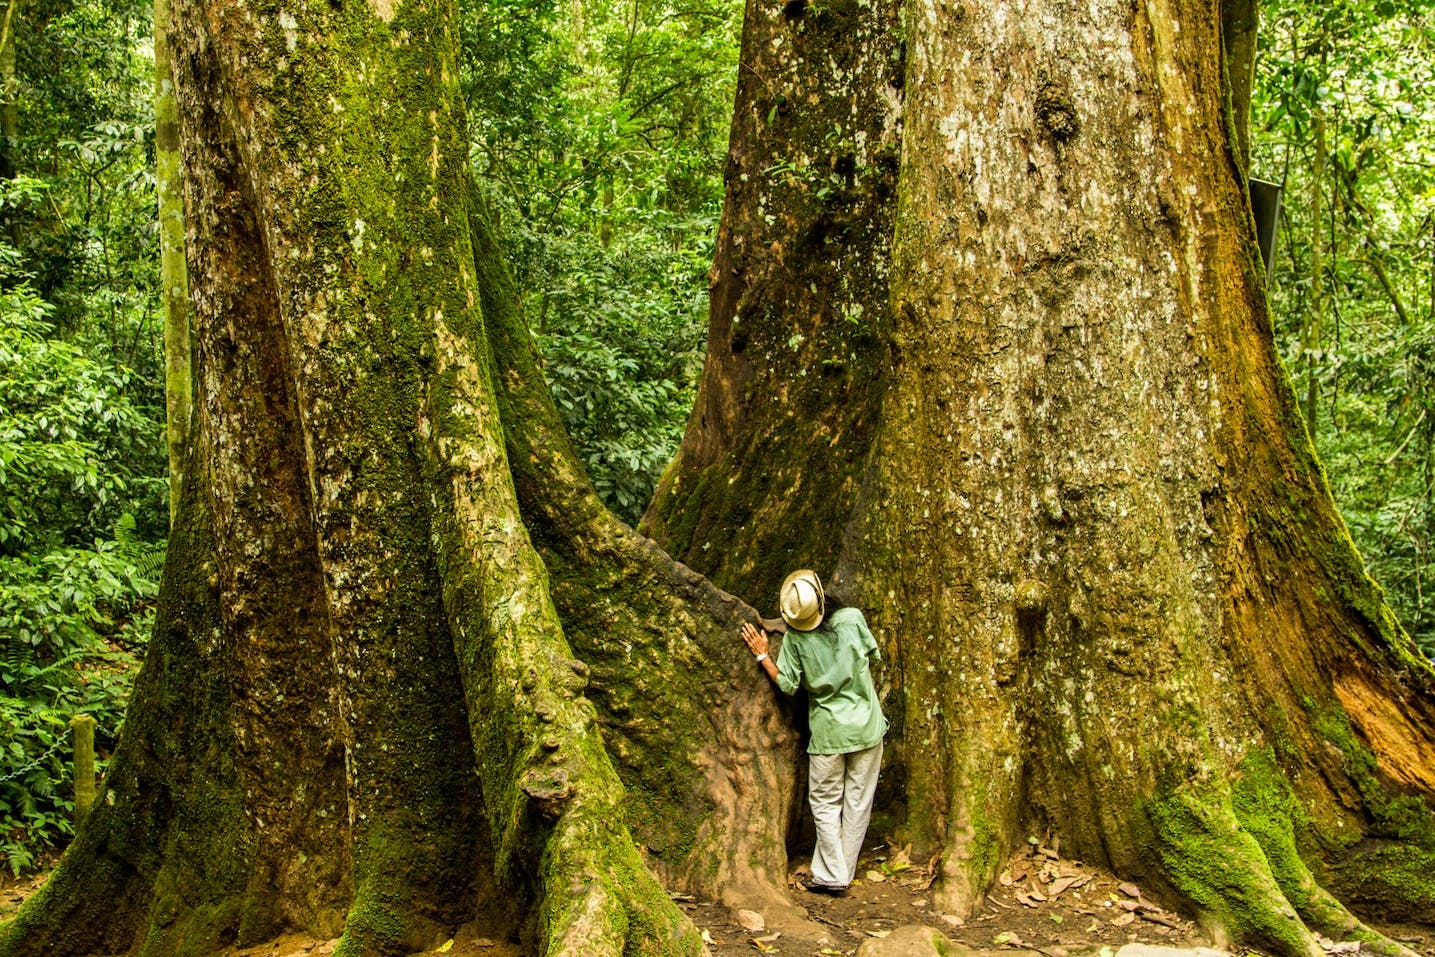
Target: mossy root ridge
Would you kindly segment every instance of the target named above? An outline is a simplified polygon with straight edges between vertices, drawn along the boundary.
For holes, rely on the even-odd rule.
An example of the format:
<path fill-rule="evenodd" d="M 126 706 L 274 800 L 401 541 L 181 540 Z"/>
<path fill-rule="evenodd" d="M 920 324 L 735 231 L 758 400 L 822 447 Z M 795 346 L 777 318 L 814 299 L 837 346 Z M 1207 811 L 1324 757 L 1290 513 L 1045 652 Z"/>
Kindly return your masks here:
<path fill-rule="evenodd" d="M 103 798 L 84 823 L 47 884 L 24 904 L 0 937 L 0 955 L 10 957 L 76 957 L 97 953 L 134 953 L 142 955 L 208 955 L 230 945 L 263 941 L 274 927 L 271 902 L 246 892 L 249 836 L 242 809 L 242 793 L 232 759 L 229 719 L 229 695 L 216 596 L 209 579 L 214 553 L 208 513 L 198 490 L 205 480 L 193 456 L 188 470 L 197 480 L 187 484 L 166 561 L 156 623 L 115 757 L 105 780 Z"/>
<path fill-rule="evenodd" d="M 1139 812 L 1151 829 L 1144 842 L 1164 881 L 1197 910 L 1198 917 L 1219 943 L 1239 942 L 1289 956 L 1322 954 L 1316 933 L 1340 940 L 1360 940 L 1365 949 L 1391 957 L 1415 957 L 1413 951 L 1364 924 L 1316 878 L 1311 866 L 1327 869 L 1318 848 L 1321 839 L 1306 816 L 1286 775 L 1281 771 L 1271 748 L 1254 751 L 1242 762 L 1232 782 L 1189 782 L 1144 803 Z M 1418 844 L 1399 843 L 1398 862 L 1419 864 L 1411 868 L 1386 859 L 1365 874 L 1385 886 L 1379 896 L 1387 900 L 1390 886 L 1411 887 L 1418 895 L 1428 883 L 1433 856 Z M 1337 855 L 1349 862 L 1348 852 Z"/>
<path fill-rule="evenodd" d="M 545 563 L 552 596 L 602 728 L 604 745 L 625 788 L 626 819 L 647 851 L 644 859 L 668 887 L 720 899 L 732 906 L 794 907 L 785 890 L 787 830 L 801 797 L 798 784 L 799 740 L 789 703 L 776 694 L 736 639 L 741 622 L 758 620 L 758 613 L 620 522 L 602 506 L 571 445 L 539 371 L 537 357 L 481 200 L 471 200 L 470 224 L 485 324 L 512 473 L 523 518 Z"/>

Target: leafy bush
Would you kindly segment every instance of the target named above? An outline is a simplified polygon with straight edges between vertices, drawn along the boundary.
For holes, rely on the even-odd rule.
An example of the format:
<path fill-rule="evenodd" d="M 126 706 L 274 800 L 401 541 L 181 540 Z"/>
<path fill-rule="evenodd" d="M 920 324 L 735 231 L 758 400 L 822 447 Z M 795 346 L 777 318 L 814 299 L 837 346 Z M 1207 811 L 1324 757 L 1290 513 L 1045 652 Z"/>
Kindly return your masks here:
<path fill-rule="evenodd" d="M 528 297 L 528 309 L 550 389 L 600 496 L 621 518 L 636 524 L 679 443 L 701 367 L 706 315 L 705 259 L 635 241 L 607 249 L 587 233 L 565 238 L 531 237 L 542 257 L 531 276 L 538 289 Z"/>
<path fill-rule="evenodd" d="M 0 850 L 15 873 L 34 864 L 43 850 L 61 845 L 71 832 L 70 774 L 67 747 L 69 718 L 84 711 L 98 721 L 96 744 L 102 756 L 113 748 L 157 587 L 167 521 L 162 428 L 152 411 L 131 401 L 129 371 L 88 359 L 77 347 L 50 337 L 49 307 L 24 283 L 0 294 L 0 635 Z"/>
<path fill-rule="evenodd" d="M 70 828 L 69 718 L 80 710 L 95 716 L 100 755 L 112 749 L 153 601 L 168 526 L 158 271 L 152 183 L 152 29 L 149 5 L 139 0 L 41 0 L 7 22 L 16 56 L 6 95 L 16 115 L 0 178 L 0 573 L 0 852 L 13 870 L 22 869 L 65 840 Z"/>

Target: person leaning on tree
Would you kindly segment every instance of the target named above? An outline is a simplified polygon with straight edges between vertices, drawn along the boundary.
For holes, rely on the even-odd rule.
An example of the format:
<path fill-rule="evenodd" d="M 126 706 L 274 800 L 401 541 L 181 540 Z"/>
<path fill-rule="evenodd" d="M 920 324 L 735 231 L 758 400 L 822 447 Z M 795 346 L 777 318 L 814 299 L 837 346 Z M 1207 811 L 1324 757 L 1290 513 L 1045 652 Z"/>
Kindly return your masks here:
<path fill-rule="evenodd" d="M 809 753 L 809 801 L 817 832 L 807 889 L 818 893 L 843 894 L 854 878 L 873 803 L 880 767 L 883 736 L 887 728 L 869 666 L 881 654 L 860 609 L 839 606 L 826 614 L 826 599 L 818 576 L 808 568 L 792 572 L 782 583 L 779 596 L 780 613 L 788 628 L 775 663 L 769 654 L 769 634 L 747 622 L 742 625 L 742 637 L 770 679 L 787 695 L 802 687 L 808 692 L 810 734 Z"/>

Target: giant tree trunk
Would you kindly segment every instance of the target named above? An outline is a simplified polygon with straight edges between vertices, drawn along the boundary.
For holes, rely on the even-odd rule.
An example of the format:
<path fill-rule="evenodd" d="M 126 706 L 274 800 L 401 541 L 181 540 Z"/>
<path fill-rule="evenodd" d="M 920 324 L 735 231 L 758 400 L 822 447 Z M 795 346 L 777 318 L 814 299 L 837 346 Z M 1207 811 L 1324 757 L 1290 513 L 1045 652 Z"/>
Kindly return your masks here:
<path fill-rule="evenodd" d="M 177 517 L 192 410 L 193 383 L 188 280 L 184 247 L 184 225 L 177 104 L 170 55 L 170 0 L 155 0 L 153 8 L 154 34 L 156 191 L 158 212 L 165 366 L 166 428 L 169 469 L 171 526 Z"/>
<path fill-rule="evenodd" d="M 1176 0 L 1143 3 L 932 3 L 904 5 L 905 67 L 900 80 L 869 67 L 897 50 L 880 5 L 750 6 L 726 211 L 719 242 L 706 373 L 682 448 L 644 522 L 670 552 L 737 594 L 768 595 L 784 569 L 810 564 L 868 612 L 890 661 L 888 705 L 897 724 L 885 774 L 904 782 L 905 834 L 917 851 L 940 854 L 942 905 L 970 912 L 1026 834 L 1050 828 L 1075 855 L 1154 883 L 1218 931 L 1286 953 L 1315 953 L 1312 930 L 1372 937 L 1329 892 L 1365 914 L 1410 918 L 1435 912 L 1435 681 L 1370 582 L 1334 508 L 1273 345 L 1223 75 L 1220 5 Z M 850 244 L 819 241 L 849 218 L 894 232 L 860 248 L 874 259 L 853 264 Z M 901 161 L 894 189 L 883 159 L 869 147 L 890 139 L 900 89 Z M 856 158 L 847 189 L 819 191 L 829 160 Z"/>
<path fill-rule="evenodd" d="M 654 866 L 676 883 L 730 896 L 778 897 L 794 786 L 795 734 L 770 749 L 782 712 L 745 656 L 730 656 L 738 621 L 754 612 L 680 567 L 604 513 L 573 461 L 513 313 L 490 242 L 472 217 L 451 4 L 204 5 L 178 0 L 171 32 L 183 151 L 196 348 L 197 425 L 164 580 L 160 618 L 106 790 L 112 799 L 95 812 L 47 888 L 3 931 L 0 954 L 207 954 L 294 928 L 343 936 L 337 954 L 401 953 L 434 947 L 462 923 L 549 955 L 700 953 L 703 944 L 645 863 L 628 827 L 639 823 Z M 554 560 L 573 567 L 554 590 L 519 511 L 504 438 L 524 457 L 516 471 Z M 645 790 L 627 800 L 583 688 L 599 675 L 609 744 Z M 566 601 L 592 666 L 575 659 L 552 600 Z M 496 370 L 489 336 L 504 353 Z"/>

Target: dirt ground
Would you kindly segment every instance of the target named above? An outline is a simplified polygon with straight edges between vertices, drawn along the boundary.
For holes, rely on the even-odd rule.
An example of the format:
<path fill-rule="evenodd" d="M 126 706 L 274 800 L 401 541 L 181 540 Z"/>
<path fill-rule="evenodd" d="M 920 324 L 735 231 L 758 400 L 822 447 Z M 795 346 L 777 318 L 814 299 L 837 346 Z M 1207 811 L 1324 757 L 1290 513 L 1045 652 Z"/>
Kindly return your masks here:
<path fill-rule="evenodd" d="M 1120 946 L 1133 942 L 1178 947 L 1213 946 L 1194 924 L 1148 899 L 1139 887 L 1060 857 L 1055 849 L 1036 846 L 1012 860 L 979 914 L 967 920 L 940 913 L 930 901 L 931 874 L 923 864 L 911 862 L 902 851 L 879 846 L 868 851 L 859 868 L 859 878 L 843 898 L 808 893 L 799 884 L 806 871 L 801 865 L 791 875 L 792 908 L 775 908 L 773 913 L 734 911 L 716 902 L 674 897 L 704 934 L 713 957 L 750 957 L 755 954 L 782 954 L 791 957 L 851 957 L 864 940 L 883 937 L 902 925 L 933 926 L 960 944 L 980 951 L 1038 951 L 1046 957 L 1109 957 Z M 326 957 L 337 942 L 292 935 L 262 945 L 235 951 L 226 957 Z M 426 953 L 442 953 L 452 957 L 519 957 L 518 949 L 465 930 Z M 44 884 L 45 874 L 13 881 L 7 874 L 0 886 L 0 921 L 12 915 L 22 901 Z M 1435 924 L 1379 928 L 1423 957 L 1435 957 Z M 1348 943 L 1321 941 L 1329 955 L 1343 957 L 1357 950 Z"/>
<path fill-rule="evenodd" d="M 931 877 L 925 866 L 914 866 L 901 851 L 875 847 L 861 862 L 858 879 L 842 899 L 813 894 L 800 888 L 801 867 L 792 876 L 792 895 L 824 933 L 818 938 L 798 933 L 778 934 L 747 929 L 721 905 L 697 902 L 682 904 L 710 937 L 713 957 L 736 957 L 757 952 L 786 954 L 790 957 L 852 955 L 865 939 L 885 936 L 900 925 L 933 926 L 958 943 L 980 951 L 1038 951 L 1048 957 L 1108 956 L 1125 943 L 1138 943 L 1187 948 L 1214 946 L 1195 924 L 1149 900 L 1136 885 L 1062 858 L 1054 849 L 1036 846 L 1011 861 L 979 913 L 966 921 L 934 909 L 929 892 Z M 1435 926 L 1380 928 L 1425 957 L 1435 957 Z M 1355 948 L 1332 941 L 1322 941 L 1330 954 L 1351 954 Z"/>

